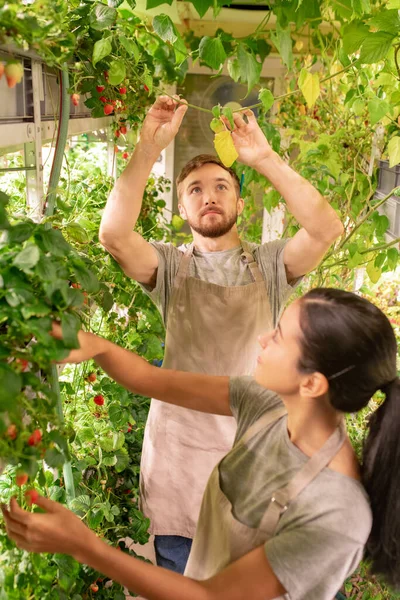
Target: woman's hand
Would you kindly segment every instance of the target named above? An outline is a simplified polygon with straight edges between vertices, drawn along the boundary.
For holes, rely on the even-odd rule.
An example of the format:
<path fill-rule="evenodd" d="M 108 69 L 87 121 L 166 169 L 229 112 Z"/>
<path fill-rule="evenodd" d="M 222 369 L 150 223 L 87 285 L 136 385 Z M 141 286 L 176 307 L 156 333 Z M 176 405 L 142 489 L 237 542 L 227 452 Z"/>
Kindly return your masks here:
<path fill-rule="evenodd" d="M 80 363 L 92 359 L 101 354 L 106 343 L 104 339 L 91 333 L 81 331 L 78 332 L 78 339 L 80 347 L 77 349 L 71 350 L 70 354 L 59 363 Z M 51 335 L 57 339 L 63 339 L 62 328 L 58 323 L 54 322 L 53 323 Z"/>
<path fill-rule="evenodd" d="M 69 554 L 77 559 L 83 549 L 87 547 L 93 538 L 97 539 L 94 533 L 90 531 L 76 515 L 60 504 L 49 499 L 39 496 L 35 502 L 38 506 L 46 511 L 45 513 L 31 513 L 20 508 L 15 498 L 11 499 L 9 509 L 3 504 L 1 508 L 5 521 L 7 534 L 16 544 L 20 549 L 38 553 L 44 552 Z"/>

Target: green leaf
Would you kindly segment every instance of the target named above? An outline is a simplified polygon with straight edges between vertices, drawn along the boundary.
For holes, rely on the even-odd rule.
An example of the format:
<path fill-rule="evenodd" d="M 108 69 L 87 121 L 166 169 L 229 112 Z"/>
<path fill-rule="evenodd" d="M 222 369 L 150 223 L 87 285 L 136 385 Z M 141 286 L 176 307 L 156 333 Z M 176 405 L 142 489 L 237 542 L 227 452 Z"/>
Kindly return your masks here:
<path fill-rule="evenodd" d="M 394 270 L 396 269 L 399 257 L 399 253 L 397 249 L 395 248 L 391 248 L 387 250 L 387 263 L 389 270 Z"/>
<path fill-rule="evenodd" d="M 139 49 L 137 45 L 134 41 L 129 39 L 122 35 L 118 37 L 118 39 L 128 53 L 129 55 L 133 56 L 134 59 L 137 64 L 140 58 L 140 53 Z"/>
<path fill-rule="evenodd" d="M 400 136 L 394 136 L 396 137 L 392 137 L 388 144 L 389 167 L 391 168 L 395 166 L 400 163 Z"/>
<path fill-rule="evenodd" d="M 386 259 L 386 253 L 382 252 L 376 256 L 374 263 L 374 266 L 377 268 L 381 268 L 383 265 Z"/>
<path fill-rule="evenodd" d="M 35 223 L 28 221 L 26 222 L 18 223 L 10 228 L 7 233 L 7 239 L 9 243 L 20 243 L 27 240 L 33 234 L 37 227 Z"/>
<path fill-rule="evenodd" d="M 269 89 L 265 88 L 261 88 L 261 89 L 258 96 L 259 100 L 261 101 L 263 105 L 263 109 L 267 112 L 273 105 L 275 101 L 275 99 L 272 93 Z"/>
<path fill-rule="evenodd" d="M 98 280 L 95 274 L 83 264 L 74 261 L 72 264 L 72 268 L 74 273 L 77 280 L 87 292 L 92 293 L 98 292 L 100 285 Z"/>
<path fill-rule="evenodd" d="M 240 77 L 242 82 L 247 83 L 248 89 L 248 94 L 252 90 L 255 84 L 259 82 L 262 66 L 256 59 L 254 55 L 249 52 L 247 52 L 243 44 L 239 44 L 237 54 L 240 70 Z"/>
<path fill-rule="evenodd" d="M 3 363 L 0 363 L 0 413 L 11 409 L 15 406 L 17 397 L 21 390 L 22 384 L 22 379 L 20 375 L 15 372 L 7 365 Z"/>
<path fill-rule="evenodd" d="M 311 107 L 314 105 L 320 94 L 320 85 L 318 73 L 309 73 L 306 69 L 302 69 L 299 77 L 298 84 L 306 101 L 308 106 Z"/>
<path fill-rule="evenodd" d="M 29 274 L 32 268 L 36 265 L 40 258 L 40 252 L 38 247 L 34 244 L 28 244 L 22 251 L 18 253 L 13 262 L 13 265 L 17 267 L 23 271 Z"/>
<path fill-rule="evenodd" d="M 65 229 L 65 233 L 71 238 L 75 241 L 81 244 L 89 243 L 90 239 L 87 232 L 82 226 L 75 222 L 71 222 L 73 223 L 69 223 Z"/>
<path fill-rule="evenodd" d="M 172 5 L 173 0 L 147 0 L 146 6 L 146 10 L 147 10 L 158 7 L 159 6 L 163 4 Z"/>
<path fill-rule="evenodd" d="M 117 472 L 121 472 L 126 469 L 129 465 L 130 459 L 127 451 L 125 448 L 121 448 L 116 452 L 117 462 L 115 469 Z"/>
<path fill-rule="evenodd" d="M 124 1 L 125 0 L 108 0 L 108 6 L 110 6 L 114 8 L 118 8 Z"/>
<path fill-rule="evenodd" d="M 343 48 L 346 54 L 352 54 L 356 52 L 361 46 L 363 42 L 369 33 L 369 28 L 360 21 L 354 21 L 346 25 L 343 29 Z"/>
<path fill-rule="evenodd" d="M 109 73 L 109 77 L 108 81 L 110 85 L 116 86 L 123 82 L 126 76 L 126 66 L 124 60 L 115 60 L 111 62 L 110 67 L 108 73 Z"/>
<path fill-rule="evenodd" d="M 117 16 L 117 11 L 113 8 L 101 3 L 96 3 L 94 6 L 92 11 L 90 15 L 89 22 L 91 28 L 97 30 L 102 31 L 111 27 L 115 23 Z"/>
<path fill-rule="evenodd" d="M 284 63 L 288 69 L 292 69 L 293 61 L 292 42 L 290 29 L 283 29 L 277 25 L 276 31 L 271 33 L 271 38 L 279 53 Z"/>
<path fill-rule="evenodd" d="M 389 112 L 390 108 L 389 103 L 384 100 L 380 100 L 379 98 L 374 98 L 368 102 L 368 107 L 370 118 L 371 125 L 374 125 Z"/>
<path fill-rule="evenodd" d="M 378 62 L 386 57 L 392 45 L 392 42 L 394 38 L 393 34 L 382 32 L 378 32 L 376 33 L 370 33 L 366 38 L 361 46 L 360 59 L 359 58 L 361 64 L 372 64 Z"/>
<path fill-rule="evenodd" d="M 235 57 L 234 59 L 230 59 L 227 64 L 228 72 L 231 78 L 236 82 L 239 80 L 240 76 L 240 67 L 239 62 Z"/>
<path fill-rule="evenodd" d="M 102 464 L 106 466 L 114 466 L 117 462 L 117 458 L 115 455 L 111 455 L 109 456 L 103 456 L 102 460 Z"/>
<path fill-rule="evenodd" d="M 212 111 L 213 115 L 216 119 L 219 119 L 221 115 L 221 106 L 219 105 L 215 105 L 217 106 L 212 107 Z"/>
<path fill-rule="evenodd" d="M 49 466 L 53 468 L 57 468 L 62 467 L 65 462 L 65 458 L 62 452 L 60 451 L 56 448 L 50 448 L 46 450 L 46 452 L 44 458 L 45 461 L 48 465 Z"/>
<path fill-rule="evenodd" d="M 376 29 L 397 35 L 400 29 L 400 21 L 399 14 L 397 9 L 390 10 L 382 10 L 369 21 L 368 24 Z"/>
<path fill-rule="evenodd" d="M 94 45 L 93 49 L 92 62 L 93 66 L 96 66 L 97 63 L 110 54 L 112 50 L 112 45 L 109 37 L 105 39 L 102 39 L 97 41 Z"/>
<path fill-rule="evenodd" d="M 385 215 L 379 215 L 378 213 L 374 213 L 375 229 L 377 235 L 382 237 L 387 230 L 390 224 L 388 217 Z"/>
<path fill-rule="evenodd" d="M 213 7 L 214 5 L 214 0 L 192 0 L 192 3 L 194 7 L 198 13 L 201 19 L 204 16 L 208 9 Z"/>
<path fill-rule="evenodd" d="M 364 113 L 365 107 L 365 101 L 359 98 L 353 102 L 351 109 L 354 114 L 358 116 L 360 116 Z"/>
<path fill-rule="evenodd" d="M 224 47 L 221 40 L 219 36 L 214 38 L 206 36 L 202 38 L 199 47 L 199 55 L 200 59 L 206 63 L 211 68 L 218 71 L 223 65 L 227 57 Z"/>
<path fill-rule="evenodd" d="M 282 198 L 280 193 L 277 191 L 273 189 L 270 190 L 270 191 L 263 195 L 263 204 L 266 209 L 270 214 L 272 210 L 272 209 L 277 207 Z"/>
<path fill-rule="evenodd" d="M 170 17 L 164 14 L 154 17 L 153 22 L 153 28 L 155 32 L 164 42 L 168 42 L 172 43 L 176 41 L 178 37 L 176 32 L 175 27 Z"/>
<path fill-rule="evenodd" d="M 173 228 L 175 231 L 179 231 L 183 226 L 185 222 L 185 220 L 181 217 L 178 215 L 173 215 L 171 223 Z"/>
<path fill-rule="evenodd" d="M 222 110 L 222 115 L 226 117 L 227 118 L 232 129 L 232 130 L 235 128 L 235 124 L 234 124 L 232 108 L 228 107 L 224 107 Z"/>
<path fill-rule="evenodd" d="M 373 284 L 376 284 L 380 278 L 382 273 L 381 269 L 376 267 L 374 263 L 374 261 L 370 261 L 367 266 L 366 271 L 370 279 Z"/>
<path fill-rule="evenodd" d="M 213 118 L 211 122 L 210 121 L 210 126 L 211 130 L 215 133 L 218 133 L 225 130 L 226 129 L 225 126 L 220 119 Z"/>
<path fill-rule="evenodd" d="M 77 334 L 80 328 L 81 324 L 79 318 L 75 315 L 71 313 L 64 312 L 61 317 L 62 332 L 64 345 L 68 348 L 75 349 L 80 347 L 78 340 Z"/>

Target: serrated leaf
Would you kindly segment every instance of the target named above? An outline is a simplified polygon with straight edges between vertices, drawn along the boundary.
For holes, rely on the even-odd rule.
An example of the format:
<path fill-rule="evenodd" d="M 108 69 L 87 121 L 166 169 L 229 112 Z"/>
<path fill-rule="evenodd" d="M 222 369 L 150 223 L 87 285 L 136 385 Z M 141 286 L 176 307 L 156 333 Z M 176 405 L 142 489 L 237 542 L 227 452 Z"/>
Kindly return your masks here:
<path fill-rule="evenodd" d="M 311 107 L 314 105 L 320 94 L 320 85 L 318 73 L 311 73 L 302 68 L 299 78 L 298 84 L 301 91 L 306 101 L 308 106 Z"/>
<path fill-rule="evenodd" d="M 389 103 L 384 100 L 378 98 L 374 98 L 368 102 L 368 107 L 370 118 L 371 125 L 375 125 L 378 122 L 389 112 L 390 108 Z"/>
<path fill-rule="evenodd" d="M 214 38 L 206 36 L 202 38 L 199 47 L 199 55 L 200 59 L 206 63 L 211 68 L 218 71 L 223 65 L 227 57 L 224 47 L 221 40 L 219 36 Z"/>
<path fill-rule="evenodd" d="M 93 66 L 96 66 L 97 63 L 110 54 L 112 50 L 112 45 L 109 37 L 105 39 L 102 39 L 97 41 L 94 45 L 93 49 L 92 62 Z"/>
<path fill-rule="evenodd" d="M 256 83 L 258 83 L 260 78 L 262 65 L 257 61 L 254 55 L 246 50 L 243 44 L 239 44 L 237 54 L 240 70 L 240 78 L 243 83 L 247 83 L 248 90 L 247 93 L 248 95 Z"/>
<path fill-rule="evenodd" d="M 372 283 L 376 284 L 380 278 L 382 273 L 380 268 L 377 268 L 374 263 L 374 261 L 370 261 L 367 266 L 366 271 Z"/>
<path fill-rule="evenodd" d="M 232 139 L 231 133 L 229 131 L 225 131 L 216 134 L 214 140 L 214 146 L 217 153 L 222 163 L 227 167 L 231 167 L 232 165 L 239 156 Z"/>
<path fill-rule="evenodd" d="M 267 112 L 273 105 L 275 101 L 275 99 L 272 93 L 269 89 L 263 87 L 260 91 L 258 96 L 263 105 L 263 109 Z"/>
<path fill-rule="evenodd" d="M 112 466 L 116 465 L 117 461 L 117 457 L 115 455 L 112 455 L 108 456 L 103 456 L 102 460 L 102 464 L 106 466 Z"/>
<path fill-rule="evenodd" d="M 386 57 L 392 45 L 392 42 L 394 38 L 393 34 L 382 32 L 378 32 L 376 33 L 369 33 L 365 39 L 361 47 L 360 57 L 359 59 L 361 64 L 372 64 L 378 62 Z"/>
<path fill-rule="evenodd" d="M 346 25 L 343 29 L 343 48 L 346 54 L 352 54 L 358 50 L 369 33 L 369 28 L 364 24 L 358 21 L 354 21 Z"/>
<path fill-rule="evenodd" d="M 284 63 L 288 69 L 291 69 L 293 64 L 293 57 L 292 44 L 291 33 L 290 29 L 283 29 L 277 25 L 276 31 L 271 33 L 271 38 L 279 53 Z"/>
<path fill-rule="evenodd" d="M 173 43 L 177 40 L 177 35 L 174 24 L 169 16 L 164 14 L 158 15 L 153 19 L 153 28 L 155 32 L 164 42 L 168 42 Z"/>
<path fill-rule="evenodd" d="M 192 0 L 192 3 L 194 7 L 198 13 L 201 19 L 204 16 L 208 9 L 213 7 L 214 5 L 214 0 Z"/>
<path fill-rule="evenodd" d="M 230 59 L 227 64 L 228 72 L 231 78 L 236 82 L 239 80 L 240 76 L 240 67 L 239 62 L 236 57 L 235 59 Z"/>
<path fill-rule="evenodd" d="M 397 249 L 395 248 L 391 248 L 387 250 L 387 263 L 388 267 L 391 271 L 396 269 L 399 257 L 399 253 Z"/>
<path fill-rule="evenodd" d="M 65 462 L 65 458 L 62 452 L 60 451 L 56 448 L 50 448 L 46 450 L 45 454 L 44 459 L 48 466 L 52 467 L 53 468 L 58 468 L 62 467 Z"/>
<path fill-rule="evenodd" d="M 0 412 L 4 412 L 10 409 L 15 405 L 16 399 L 21 390 L 22 384 L 22 377 L 5 364 L 0 364 Z"/>
<path fill-rule="evenodd" d="M 388 144 L 389 167 L 391 168 L 395 166 L 400 163 L 400 136 L 394 136 L 396 137 L 392 137 Z"/>
<path fill-rule="evenodd" d="M 89 22 L 91 28 L 96 30 L 101 31 L 108 29 L 115 23 L 117 16 L 117 10 L 101 3 L 94 4 L 94 6 L 92 11 L 90 15 Z"/>
<path fill-rule="evenodd" d="M 136 63 L 139 61 L 140 57 L 140 53 L 139 49 L 137 45 L 134 41 L 129 39 L 122 35 L 118 37 L 121 44 L 122 44 L 129 55 L 133 56 L 134 59 Z"/>
<path fill-rule="evenodd" d="M 40 252 L 38 247 L 34 244 L 28 244 L 22 251 L 17 254 L 13 261 L 13 265 L 20 269 L 26 273 L 29 273 L 34 266 L 36 265 L 40 258 Z"/>
<path fill-rule="evenodd" d="M 61 321 L 63 340 L 64 343 L 67 348 L 75 349 L 80 347 L 79 344 L 77 334 L 80 328 L 80 320 L 75 314 L 71 313 L 64 312 L 61 317 Z"/>
<path fill-rule="evenodd" d="M 124 60 L 115 60 L 111 62 L 108 73 L 109 78 L 108 79 L 109 84 L 114 86 L 118 85 L 123 82 L 126 76 L 126 66 Z"/>
<path fill-rule="evenodd" d="M 400 29 L 400 21 L 399 14 L 397 9 L 390 10 L 382 10 L 371 19 L 367 24 L 379 30 L 383 31 L 397 35 Z"/>

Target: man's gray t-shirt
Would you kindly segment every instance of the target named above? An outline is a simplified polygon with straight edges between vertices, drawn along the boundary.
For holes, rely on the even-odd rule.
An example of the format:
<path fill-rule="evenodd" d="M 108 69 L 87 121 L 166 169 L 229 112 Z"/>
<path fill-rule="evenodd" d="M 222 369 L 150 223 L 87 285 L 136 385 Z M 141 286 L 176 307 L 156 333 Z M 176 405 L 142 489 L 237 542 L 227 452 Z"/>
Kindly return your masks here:
<path fill-rule="evenodd" d="M 226 287 L 247 285 L 253 282 L 250 270 L 247 264 L 241 260 L 242 248 L 239 246 L 229 250 L 214 252 L 201 252 L 195 249 L 189 265 L 188 276 Z M 284 304 L 292 292 L 294 283 L 288 285 L 283 257 L 283 250 L 288 240 L 277 240 L 260 245 L 247 243 L 260 269 L 264 279 L 269 300 L 274 326 L 277 322 Z M 151 242 L 157 253 L 159 262 L 155 287 L 151 289 L 148 285 L 140 285 L 160 310 L 165 325 L 167 325 L 168 308 L 174 280 L 187 245 L 176 247 L 170 243 Z"/>
<path fill-rule="evenodd" d="M 359 564 L 372 524 L 372 517 L 367 494 L 359 481 L 332 470 L 326 467 L 299 495 L 291 504 L 280 520 L 275 535 L 265 543 L 265 552 L 275 574 L 287 591 L 288 600 L 332 600 L 343 582 Z M 244 445 L 235 445 L 249 427 L 268 411 L 282 404 L 280 398 L 274 393 L 259 386 L 251 376 L 230 378 L 230 399 L 231 409 L 238 425 L 234 447 L 220 464 L 220 482 L 222 490 L 232 504 L 234 517 L 248 527 L 257 528 L 266 510 L 273 492 L 287 484 L 309 458 L 290 441 L 287 429 L 287 416 L 281 418 L 266 431 L 262 430 Z"/>

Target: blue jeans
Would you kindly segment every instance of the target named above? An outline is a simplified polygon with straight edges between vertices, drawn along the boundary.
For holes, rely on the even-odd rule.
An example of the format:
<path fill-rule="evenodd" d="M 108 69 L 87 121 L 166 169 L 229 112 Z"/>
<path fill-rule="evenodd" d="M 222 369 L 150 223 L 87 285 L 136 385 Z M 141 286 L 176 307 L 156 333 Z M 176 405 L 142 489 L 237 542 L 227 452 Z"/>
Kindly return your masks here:
<path fill-rule="evenodd" d="M 154 543 L 157 565 L 178 573 L 183 575 L 192 545 L 192 539 L 184 537 L 171 535 L 164 535 L 160 536 L 156 535 Z"/>

